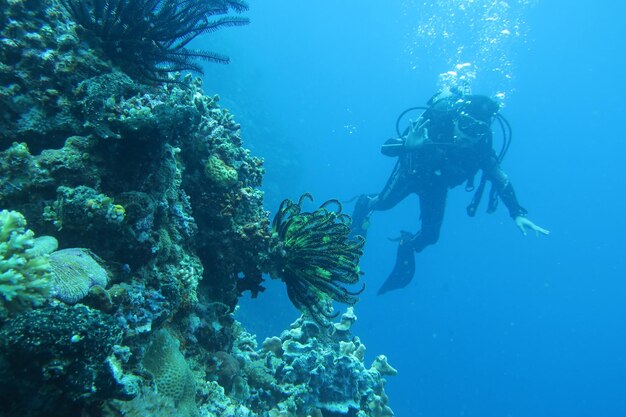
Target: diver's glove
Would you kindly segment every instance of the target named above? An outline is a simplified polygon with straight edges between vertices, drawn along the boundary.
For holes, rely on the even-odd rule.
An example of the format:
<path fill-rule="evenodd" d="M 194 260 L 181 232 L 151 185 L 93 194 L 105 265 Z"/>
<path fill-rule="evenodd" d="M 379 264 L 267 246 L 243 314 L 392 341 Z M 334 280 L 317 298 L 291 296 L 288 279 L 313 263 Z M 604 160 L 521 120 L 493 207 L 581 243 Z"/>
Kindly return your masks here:
<path fill-rule="evenodd" d="M 411 127 L 408 132 L 405 139 L 404 146 L 405 150 L 414 150 L 418 148 L 429 141 L 428 127 L 430 124 L 430 119 L 422 120 L 424 119 L 420 118 L 416 122 L 411 124 Z"/>
<path fill-rule="evenodd" d="M 524 235 L 527 235 L 526 227 L 534 231 L 537 236 L 540 234 L 547 235 L 551 233 L 549 231 L 536 225 L 529 219 L 524 216 L 520 216 L 516 216 L 514 220 L 516 225 Z"/>

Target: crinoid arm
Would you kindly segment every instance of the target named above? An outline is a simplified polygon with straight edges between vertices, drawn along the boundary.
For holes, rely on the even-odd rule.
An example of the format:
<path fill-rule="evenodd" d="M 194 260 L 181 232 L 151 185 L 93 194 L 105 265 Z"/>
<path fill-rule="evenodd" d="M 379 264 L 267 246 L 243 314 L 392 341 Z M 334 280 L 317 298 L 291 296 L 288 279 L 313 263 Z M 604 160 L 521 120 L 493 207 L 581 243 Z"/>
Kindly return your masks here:
<path fill-rule="evenodd" d="M 231 10 L 239 14 L 249 9 L 246 1 L 238 0 L 60 0 L 61 4 L 73 19 L 78 24 L 91 34 L 87 39 L 91 42 L 96 41 L 91 46 L 100 49 L 116 65 L 130 76 L 143 82 L 149 83 L 178 82 L 173 73 L 187 70 L 203 74 L 201 61 L 228 63 L 228 57 L 210 51 L 189 49 L 185 46 L 199 35 L 211 33 L 224 27 L 241 26 L 249 23 L 249 18 L 227 15 Z"/>
<path fill-rule="evenodd" d="M 343 284 L 357 284 L 361 273 L 358 265 L 365 240 L 361 237 L 349 238 L 351 218 L 342 212 L 342 204 L 336 200 L 328 200 L 312 212 L 302 212 L 302 205 L 307 199 L 313 201 L 312 196 L 308 193 L 301 196 L 297 203 L 287 199 L 282 202 L 272 224 L 274 242 L 271 253 L 271 275 L 284 281 L 287 287 L 288 296 L 296 308 L 321 323 L 336 316 L 333 312 L 332 300 L 353 306 L 358 300 L 358 295 L 363 291 L 364 286 L 357 291 L 349 291 Z"/>

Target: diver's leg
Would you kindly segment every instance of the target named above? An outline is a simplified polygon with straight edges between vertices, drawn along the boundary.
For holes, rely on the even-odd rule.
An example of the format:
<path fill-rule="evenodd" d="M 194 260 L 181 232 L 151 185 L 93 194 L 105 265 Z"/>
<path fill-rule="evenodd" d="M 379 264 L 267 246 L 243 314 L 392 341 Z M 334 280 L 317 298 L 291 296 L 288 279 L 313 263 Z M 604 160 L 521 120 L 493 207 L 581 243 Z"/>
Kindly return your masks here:
<path fill-rule="evenodd" d="M 351 219 L 351 228 L 350 237 L 354 237 L 359 236 L 366 237 L 368 226 L 369 228 L 369 218 L 372 212 L 372 207 L 378 194 L 363 194 L 358 197 Z"/>
<path fill-rule="evenodd" d="M 369 219 L 373 211 L 382 211 L 391 209 L 409 195 L 411 183 L 402 171 L 399 162 L 395 167 L 383 190 L 378 194 L 364 194 L 358 197 L 352 217 L 351 236 L 359 235 L 365 237 L 369 226 Z"/>
<path fill-rule="evenodd" d="M 420 231 L 416 234 L 412 240 L 413 249 L 417 252 L 421 252 L 426 246 L 433 245 L 438 241 L 441 227 L 445 211 L 445 207 L 447 194 L 447 187 L 444 185 L 429 187 L 426 191 L 420 194 L 421 227 Z"/>
<path fill-rule="evenodd" d="M 426 192 L 420 194 L 421 229 L 417 234 L 413 235 L 408 232 L 402 231 L 398 246 L 395 264 L 391 273 L 378 292 L 379 295 L 389 291 L 402 288 L 408 285 L 414 276 L 415 268 L 415 256 L 414 252 L 421 252 L 426 246 L 431 245 L 437 242 L 443 218 L 447 193 L 447 187 L 443 186 L 430 187 Z"/>
<path fill-rule="evenodd" d="M 398 162 L 395 166 L 388 180 L 383 189 L 372 201 L 372 211 L 384 211 L 392 209 L 394 207 L 407 197 L 413 190 L 415 179 L 408 175 L 400 162 Z"/>

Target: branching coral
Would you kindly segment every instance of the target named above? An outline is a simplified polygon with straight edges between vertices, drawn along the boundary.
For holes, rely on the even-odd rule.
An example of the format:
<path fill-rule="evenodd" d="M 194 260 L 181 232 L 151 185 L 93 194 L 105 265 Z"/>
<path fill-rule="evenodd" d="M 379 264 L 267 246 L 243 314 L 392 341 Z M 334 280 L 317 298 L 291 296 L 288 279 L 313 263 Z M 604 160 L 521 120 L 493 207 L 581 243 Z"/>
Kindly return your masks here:
<path fill-rule="evenodd" d="M 360 271 L 358 265 L 365 239 L 358 236 L 354 241 L 349 238 L 351 218 L 342 212 L 342 206 L 338 200 L 329 200 L 312 212 L 302 212 L 302 203 L 307 199 L 312 199 L 311 194 L 304 194 L 296 204 L 288 199 L 283 201 L 273 221 L 273 236 L 277 242 L 272 250 L 270 274 L 283 280 L 286 284 L 289 298 L 297 308 L 319 322 L 334 317 L 331 304 L 332 300 L 352 305 L 358 301 L 357 297 L 363 290 L 351 292 L 341 284 L 354 284 L 358 282 Z M 334 205 L 335 209 L 329 209 Z"/>
<path fill-rule="evenodd" d="M 12 312 L 24 309 L 41 304 L 49 295 L 52 274 L 48 255 L 37 248 L 34 233 L 26 228 L 26 221 L 20 212 L 3 210 L 0 213 L 0 316 L 5 315 L 7 311 Z"/>
<path fill-rule="evenodd" d="M 238 13 L 247 10 L 248 6 L 243 0 L 206 0 L 200 1 L 178 0 L 60 0 L 76 21 L 95 37 L 106 55 L 126 73 L 143 81 L 167 82 L 169 73 L 178 71 L 189 70 L 202 73 L 201 67 L 195 60 L 199 59 L 209 61 L 227 63 L 228 57 L 204 50 L 187 49 L 188 43 L 199 35 L 217 30 L 223 27 L 244 25 L 250 22 L 247 18 L 229 16 L 213 19 L 214 16 L 228 13 L 231 9 Z"/>

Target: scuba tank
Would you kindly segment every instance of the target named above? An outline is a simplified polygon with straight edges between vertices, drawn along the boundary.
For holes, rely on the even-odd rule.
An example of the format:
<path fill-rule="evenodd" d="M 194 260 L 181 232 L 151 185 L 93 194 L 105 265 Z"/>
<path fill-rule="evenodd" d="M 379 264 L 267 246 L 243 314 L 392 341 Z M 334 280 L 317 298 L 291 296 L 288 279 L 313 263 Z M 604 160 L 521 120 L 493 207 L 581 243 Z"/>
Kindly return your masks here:
<path fill-rule="evenodd" d="M 438 93 L 428 101 L 429 107 L 419 106 L 409 107 L 400 113 L 396 120 L 395 126 L 397 137 L 386 141 L 382 148 L 382 152 L 386 155 L 393 156 L 397 156 L 400 152 L 404 144 L 402 137 L 406 135 L 410 126 L 408 126 L 401 130 L 401 122 L 406 115 L 412 112 L 421 111 L 419 118 L 423 117 L 426 112 L 430 110 L 436 110 L 432 107 L 449 96 L 441 98 L 437 101 Z M 492 117 L 499 124 L 502 140 L 502 144 L 497 156 L 497 163 L 501 164 L 509 149 L 512 141 L 512 129 L 509 122 L 501 113 L 497 112 L 490 115 L 488 110 L 473 105 L 471 97 L 478 98 L 482 100 L 482 96 L 469 96 L 467 110 L 461 110 L 470 113 L 483 111 L 480 118 Z M 473 176 L 467 180 L 466 191 L 475 191 L 474 195 L 470 203 L 466 208 L 467 214 L 472 218 L 475 214 L 482 198 L 487 180 L 484 170 L 479 185 L 474 188 L 474 180 Z M 489 195 L 489 200 L 487 212 L 492 213 L 497 208 L 498 200 L 497 189 L 492 185 Z M 457 94 L 460 100 L 465 96 Z M 482 107 L 487 107 L 484 102 Z"/>

